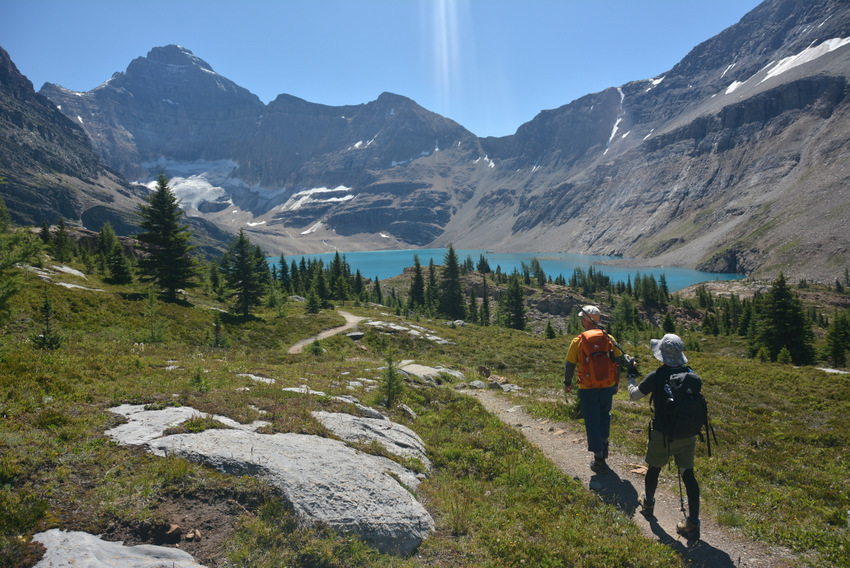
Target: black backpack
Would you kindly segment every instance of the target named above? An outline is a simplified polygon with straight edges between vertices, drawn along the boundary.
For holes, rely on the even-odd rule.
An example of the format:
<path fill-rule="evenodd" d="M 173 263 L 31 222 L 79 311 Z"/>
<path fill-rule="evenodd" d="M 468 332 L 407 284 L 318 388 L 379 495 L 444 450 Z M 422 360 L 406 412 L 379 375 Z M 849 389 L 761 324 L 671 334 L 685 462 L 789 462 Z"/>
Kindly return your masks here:
<path fill-rule="evenodd" d="M 709 422 L 707 401 L 701 393 L 702 385 L 702 379 L 688 367 L 687 371 L 672 373 L 658 392 L 653 394 L 655 406 L 656 424 L 661 426 L 665 441 L 665 445 L 675 439 L 683 439 L 698 435 L 703 440 L 702 430 L 705 429 L 708 448 L 708 455 L 711 456 L 711 436 L 717 444 L 713 428 Z"/>

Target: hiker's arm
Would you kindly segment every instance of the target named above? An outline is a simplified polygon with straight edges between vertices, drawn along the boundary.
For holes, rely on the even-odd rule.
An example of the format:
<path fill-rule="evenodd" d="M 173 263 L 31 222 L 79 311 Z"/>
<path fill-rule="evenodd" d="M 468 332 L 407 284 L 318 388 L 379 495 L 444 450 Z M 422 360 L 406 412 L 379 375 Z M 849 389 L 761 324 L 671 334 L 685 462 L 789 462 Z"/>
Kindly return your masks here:
<path fill-rule="evenodd" d="M 572 380 L 575 373 L 576 365 L 577 364 L 567 361 L 565 362 L 564 377 L 564 387 L 565 393 L 570 393 L 572 389 Z"/>
<path fill-rule="evenodd" d="M 629 358 L 627 361 L 628 385 L 629 397 L 631 401 L 636 401 L 644 397 L 651 390 L 647 389 L 647 393 L 644 392 L 639 388 L 646 383 L 646 377 L 641 383 L 641 385 L 637 385 L 637 377 L 639 373 L 634 358 Z"/>

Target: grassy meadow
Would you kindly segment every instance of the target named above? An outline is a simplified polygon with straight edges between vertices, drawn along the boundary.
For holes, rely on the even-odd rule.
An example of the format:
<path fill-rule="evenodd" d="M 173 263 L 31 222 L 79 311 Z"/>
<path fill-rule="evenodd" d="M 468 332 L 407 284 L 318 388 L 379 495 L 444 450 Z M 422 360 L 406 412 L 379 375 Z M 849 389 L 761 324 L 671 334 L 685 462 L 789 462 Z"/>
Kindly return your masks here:
<path fill-rule="evenodd" d="M 481 365 L 523 387 L 522 402 L 539 416 L 578 421 L 559 398 L 563 360 L 570 337 L 561 335 L 549 340 L 526 332 L 493 327 L 454 327 L 441 320 L 413 319 L 456 345 L 382 334 L 361 325 L 366 335 L 358 344 L 343 335 L 321 340 L 321 349 L 290 356 L 286 350 L 297 341 L 344 322 L 332 309 L 308 315 L 303 304 L 290 300 L 283 309 L 265 307 L 246 319 L 220 312 L 229 307 L 193 288 L 175 304 L 153 299 L 142 285 L 111 286 L 92 274 L 86 280 L 66 273 L 51 277 L 83 288 L 47 284 L 29 273 L 0 338 L 0 566 L 32 567 L 40 553 L 29 537 L 48 528 L 85 531 L 134 542 L 156 542 L 171 523 L 194 511 L 205 519 L 205 540 L 180 545 L 207 566 L 288 566 L 335 567 L 682 566 L 680 558 L 671 549 L 645 539 L 624 513 L 606 504 L 556 468 L 521 436 L 453 387 L 449 376 L 440 388 L 407 382 L 399 400 L 419 415 L 414 420 L 398 408 L 384 409 L 380 389 L 350 390 L 348 382 L 360 377 L 381 385 L 388 356 L 458 369 L 472 381 Z M 333 436 L 309 413 L 313 410 L 352 411 L 350 405 L 280 390 L 304 384 L 332 395 L 352 394 L 414 430 L 424 439 L 435 468 L 416 493 L 434 518 L 437 530 L 410 559 L 383 556 L 350 536 L 337 535 L 321 527 L 301 528 L 282 498 L 262 480 L 222 475 L 207 467 L 116 445 L 102 433 L 120 422 L 108 409 L 118 404 L 183 405 L 247 422 L 261 418 L 272 422 L 267 431 Z M 744 348 L 729 339 L 708 337 L 689 355 L 693 368 L 702 375 L 719 443 L 709 459 L 700 444 L 696 467 L 703 491 L 704 511 L 756 540 L 783 545 L 798 553 L 801 565 L 850 567 L 850 460 L 850 378 L 813 369 L 744 360 Z M 622 391 L 615 400 L 613 447 L 642 456 L 648 412 L 646 400 L 632 404 Z M 45 331 L 44 299 L 49 299 L 51 331 L 62 341 L 58 349 L 36 349 L 33 339 Z M 403 319 L 384 308 L 347 303 L 343 310 L 388 322 Z M 647 341 L 659 333 L 643 332 L 635 345 L 623 344 L 638 355 L 643 373 L 654 368 Z M 662 483 L 675 484 L 675 473 L 665 468 Z M 253 381 L 247 374 L 275 379 L 274 384 Z M 198 419 L 185 427 L 200 429 L 211 426 Z"/>

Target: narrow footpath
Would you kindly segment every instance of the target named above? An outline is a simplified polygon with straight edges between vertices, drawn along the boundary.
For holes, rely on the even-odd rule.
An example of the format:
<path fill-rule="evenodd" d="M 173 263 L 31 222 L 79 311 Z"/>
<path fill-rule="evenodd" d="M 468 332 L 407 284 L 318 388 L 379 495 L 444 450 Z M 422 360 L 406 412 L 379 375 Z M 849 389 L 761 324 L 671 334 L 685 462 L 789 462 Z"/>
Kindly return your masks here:
<path fill-rule="evenodd" d="M 288 350 L 288 354 L 297 354 L 303 352 L 304 347 L 318 340 L 332 336 L 356 327 L 360 322 L 369 318 L 354 315 L 345 311 L 338 310 L 337 313 L 345 318 L 346 322 L 344 325 L 322 331 L 317 335 L 304 340 L 299 341 Z"/>
<path fill-rule="evenodd" d="M 620 509 L 634 521 L 648 538 L 659 541 L 679 553 L 688 566 L 711 568 L 789 568 L 794 566 L 794 556 L 788 550 L 769 546 L 744 538 L 731 530 L 719 525 L 703 511 L 701 515 L 701 541 L 689 543 L 676 534 L 676 523 L 683 519 L 678 492 L 671 492 L 660 484 L 656 494 L 655 517 L 647 519 L 638 510 L 638 496 L 643 491 L 644 479 L 642 472 L 643 457 L 622 455 L 612 446 L 608 461 L 613 473 L 602 475 L 592 473 L 589 467 L 591 456 L 586 450 L 585 433 L 573 425 L 534 418 L 507 396 L 489 389 L 470 392 L 490 412 L 507 424 L 521 431 L 529 441 L 537 447 L 564 473 L 580 481 L 603 501 Z"/>

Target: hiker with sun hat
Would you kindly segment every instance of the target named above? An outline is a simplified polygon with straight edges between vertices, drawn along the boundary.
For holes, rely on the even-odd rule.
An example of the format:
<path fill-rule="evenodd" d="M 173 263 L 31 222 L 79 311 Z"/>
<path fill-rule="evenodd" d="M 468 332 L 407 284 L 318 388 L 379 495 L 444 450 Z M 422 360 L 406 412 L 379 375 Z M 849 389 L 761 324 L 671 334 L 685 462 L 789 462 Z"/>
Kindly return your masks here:
<path fill-rule="evenodd" d="M 677 533 L 692 542 L 700 539 L 700 490 L 694 471 L 696 436 L 674 437 L 666 435 L 669 420 L 661 410 L 664 400 L 672 396 L 670 389 L 670 378 L 676 374 L 693 373 L 687 365 L 688 361 L 684 353 L 684 343 L 678 335 L 666 334 L 660 339 L 652 339 L 650 344 L 653 355 L 663 364 L 637 384 L 638 371 L 633 359 L 627 364 L 629 396 L 633 402 L 651 394 L 653 411 L 652 425 L 645 458 L 648 466 L 645 478 L 645 492 L 640 495 L 638 500 L 642 514 L 647 517 L 654 516 L 655 494 L 661 470 L 673 456 L 686 490 L 688 505 L 688 514 L 685 519 L 677 524 Z"/>

